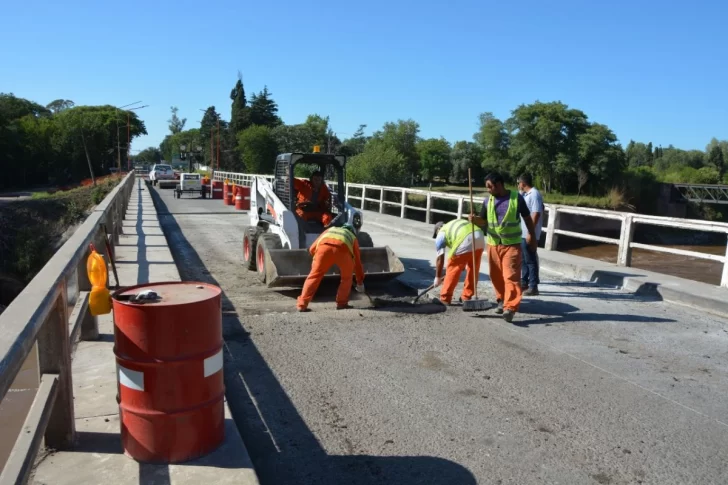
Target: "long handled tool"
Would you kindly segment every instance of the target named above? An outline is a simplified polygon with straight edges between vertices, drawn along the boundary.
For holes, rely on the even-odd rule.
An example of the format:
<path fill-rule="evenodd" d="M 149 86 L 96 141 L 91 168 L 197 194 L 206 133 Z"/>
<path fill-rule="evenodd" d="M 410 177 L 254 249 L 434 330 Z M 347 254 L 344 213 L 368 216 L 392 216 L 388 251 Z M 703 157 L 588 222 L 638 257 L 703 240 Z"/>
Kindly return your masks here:
<path fill-rule="evenodd" d="M 115 259 L 112 248 L 109 242 L 109 238 L 106 226 L 107 225 L 103 224 L 102 225 L 104 232 L 104 238 L 107 252 L 109 259 L 111 263 L 112 269 L 116 282 L 116 287 L 120 289 L 120 283 L 115 263 Z"/>
<path fill-rule="evenodd" d="M 471 243 L 473 267 L 472 269 L 474 282 L 474 299 L 463 301 L 463 311 L 467 312 L 482 311 L 488 310 L 491 306 L 487 300 L 478 300 L 478 296 L 477 291 L 479 272 L 477 269 L 475 253 L 475 238 L 474 234 L 475 230 L 474 224 L 471 223 Z M 472 181 L 471 170 L 469 167 L 468 172 L 471 217 L 473 214 L 473 200 Z"/>
<path fill-rule="evenodd" d="M 434 283 L 420 293 L 417 296 L 413 301 L 412 303 L 415 304 L 420 298 L 426 294 L 431 290 L 434 288 Z"/>

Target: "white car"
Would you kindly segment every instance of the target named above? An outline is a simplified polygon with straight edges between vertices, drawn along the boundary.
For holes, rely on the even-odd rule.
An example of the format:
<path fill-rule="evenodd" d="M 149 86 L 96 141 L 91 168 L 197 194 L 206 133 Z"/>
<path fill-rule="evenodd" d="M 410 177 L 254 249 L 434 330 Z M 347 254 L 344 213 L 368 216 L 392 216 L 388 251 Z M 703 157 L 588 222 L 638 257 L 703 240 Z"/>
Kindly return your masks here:
<path fill-rule="evenodd" d="M 166 164 L 155 164 L 152 168 L 149 174 L 149 179 L 153 185 L 158 185 L 160 181 L 174 181 L 175 179 L 173 170 L 171 166 Z"/>

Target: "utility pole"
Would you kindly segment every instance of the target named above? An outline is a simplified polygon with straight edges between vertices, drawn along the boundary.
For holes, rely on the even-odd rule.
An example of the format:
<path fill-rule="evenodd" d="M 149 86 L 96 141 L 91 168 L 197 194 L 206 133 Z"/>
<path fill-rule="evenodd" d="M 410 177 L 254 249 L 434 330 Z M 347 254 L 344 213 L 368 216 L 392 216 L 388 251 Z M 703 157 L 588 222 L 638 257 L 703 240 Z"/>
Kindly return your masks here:
<path fill-rule="evenodd" d="M 218 116 L 217 123 L 217 168 L 219 171 L 220 167 L 220 121 Z"/>

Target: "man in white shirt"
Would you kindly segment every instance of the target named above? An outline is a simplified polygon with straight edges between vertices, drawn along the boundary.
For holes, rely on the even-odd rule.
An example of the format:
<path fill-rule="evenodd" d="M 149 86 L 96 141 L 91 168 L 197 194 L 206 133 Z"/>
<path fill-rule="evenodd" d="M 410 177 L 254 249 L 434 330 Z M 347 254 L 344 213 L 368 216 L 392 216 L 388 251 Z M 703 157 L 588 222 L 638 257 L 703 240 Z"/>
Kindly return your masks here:
<path fill-rule="evenodd" d="M 529 210 L 530 214 L 535 230 L 536 243 L 531 251 L 529 244 L 531 237 L 527 228 L 523 220 L 521 222 L 523 239 L 522 243 L 523 265 L 522 263 L 521 285 L 524 290 L 523 296 L 537 296 L 539 293 L 538 289 L 539 279 L 539 264 L 537 252 L 537 246 L 541 235 L 544 209 L 544 204 L 542 196 L 538 190 L 534 188 L 532 178 L 530 174 L 522 174 L 518 180 L 518 187 Z"/>

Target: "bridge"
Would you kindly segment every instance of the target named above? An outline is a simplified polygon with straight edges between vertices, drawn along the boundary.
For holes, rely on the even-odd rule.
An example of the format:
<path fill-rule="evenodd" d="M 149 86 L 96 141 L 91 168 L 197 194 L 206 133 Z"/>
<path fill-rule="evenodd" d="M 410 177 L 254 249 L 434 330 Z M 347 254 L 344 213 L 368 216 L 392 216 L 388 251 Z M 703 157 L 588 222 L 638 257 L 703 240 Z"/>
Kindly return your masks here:
<path fill-rule="evenodd" d="M 728 185 L 704 184 L 673 184 L 683 198 L 691 202 L 711 204 L 728 204 Z"/>
<path fill-rule="evenodd" d="M 266 289 L 241 264 L 241 242 L 248 215 L 216 200 L 179 199 L 128 176 L 0 317 L 0 396 L 6 397 L 16 373 L 37 342 L 42 384 L 0 480 L 2 484 L 29 477 L 35 483 L 245 483 L 250 480 L 266 484 L 336 483 L 461 484 L 490 483 L 727 483 L 728 411 L 724 401 L 728 385 L 728 320 L 725 257 L 634 243 L 633 236 L 636 224 L 727 233 L 726 225 L 549 205 L 547 237 L 543 251 L 541 297 L 525 300 L 512 326 L 489 312 L 468 315 L 453 307 L 371 308 L 366 298 L 355 294 L 351 312 L 336 312 L 331 289 L 324 289 L 306 314 L 295 313 L 295 291 Z M 167 466 L 138 464 L 120 454 L 110 319 L 93 319 L 87 315 L 82 265 L 88 241 L 100 238 L 102 222 L 112 229 L 123 285 L 177 278 L 218 284 L 224 291 L 225 378 L 229 420 L 225 448 L 206 462 Z M 364 209 L 364 228 L 378 245 L 390 245 L 407 267 L 399 282 L 373 289 L 371 297 L 407 298 L 433 281 L 431 223 L 441 217 L 458 217 L 471 211 L 463 196 L 349 183 L 345 197 Z M 695 258 L 708 258 L 725 267 L 720 287 L 630 268 L 632 249 L 648 249 Z M 558 236 L 580 237 L 617 246 L 619 266 L 555 252 Z M 561 229 L 562 214 L 617 220 L 622 229 L 618 240 Z M 250 183 L 251 174 L 216 173 L 216 178 Z M 479 293 L 492 298 L 486 271 L 482 273 Z M 67 292 L 76 300 L 72 308 L 62 298 Z"/>

